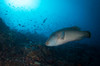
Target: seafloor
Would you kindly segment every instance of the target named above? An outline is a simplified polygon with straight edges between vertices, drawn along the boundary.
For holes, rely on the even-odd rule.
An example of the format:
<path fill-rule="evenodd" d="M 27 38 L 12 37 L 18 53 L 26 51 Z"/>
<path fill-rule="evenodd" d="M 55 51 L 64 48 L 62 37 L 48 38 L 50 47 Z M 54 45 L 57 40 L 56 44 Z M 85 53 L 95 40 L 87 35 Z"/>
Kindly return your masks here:
<path fill-rule="evenodd" d="M 10 30 L 9 27 L 7 27 L 4 23 L 2 19 L 0 19 L 0 66 L 100 66 L 100 60 L 99 56 L 100 58 L 100 54 L 99 52 L 95 47 L 87 45 L 88 44 L 73 43 L 69 43 L 61 46 L 55 47 L 46 47 L 44 44 L 46 39 L 47 39 L 46 37 L 42 35 L 38 35 L 37 33 L 32 34 L 30 33 L 25 34 L 27 35 L 23 34 L 22 34 L 18 32 L 15 31 L 17 30 Z"/>

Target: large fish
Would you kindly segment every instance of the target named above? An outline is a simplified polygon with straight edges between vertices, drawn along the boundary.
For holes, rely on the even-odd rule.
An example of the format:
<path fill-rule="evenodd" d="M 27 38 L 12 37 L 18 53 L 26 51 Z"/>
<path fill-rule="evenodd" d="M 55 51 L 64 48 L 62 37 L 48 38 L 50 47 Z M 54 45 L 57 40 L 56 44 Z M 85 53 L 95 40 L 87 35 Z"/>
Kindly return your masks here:
<path fill-rule="evenodd" d="M 65 28 L 57 31 L 52 34 L 51 35 L 49 38 L 46 42 L 46 46 L 56 46 L 64 44 L 69 42 L 74 41 L 80 40 L 86 38 L 90 38 L 91 36 L 90 32 L 88 31 L 81 31 L 79 27 L 75 26 L 73 27 Z"/>

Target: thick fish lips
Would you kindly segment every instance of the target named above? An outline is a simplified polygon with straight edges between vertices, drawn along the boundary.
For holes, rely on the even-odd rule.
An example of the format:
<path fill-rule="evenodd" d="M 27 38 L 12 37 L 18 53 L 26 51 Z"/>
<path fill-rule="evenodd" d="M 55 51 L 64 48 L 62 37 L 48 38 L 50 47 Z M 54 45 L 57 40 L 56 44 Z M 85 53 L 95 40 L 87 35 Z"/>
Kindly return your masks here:
<path fill-rule="evenodd" d="M 46 42 L 46 45 L 50 44 L 48 43 L 50 42 Z"/>

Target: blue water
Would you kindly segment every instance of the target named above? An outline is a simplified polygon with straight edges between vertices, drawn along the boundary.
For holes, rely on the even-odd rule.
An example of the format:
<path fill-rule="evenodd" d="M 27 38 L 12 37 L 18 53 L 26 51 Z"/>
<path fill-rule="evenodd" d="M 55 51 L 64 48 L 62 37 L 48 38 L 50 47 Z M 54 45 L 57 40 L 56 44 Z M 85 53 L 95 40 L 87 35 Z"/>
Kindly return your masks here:
<path fill-rule="evenodd" d="M 100 2 L 99 0 L 93 1 L 95 0 L 83 0 L 85 1 L 75 0 L 45 0 L 39 2 L 41 3 L 39 3 L 37 8 L 33 9 L 29 7 L 30 8 L 25 9 L 24 7 L 20 8 L 14 6 L 8 5 L 6 0 L 0 0 L 0 16 L 4 21 L 6 24 L 6 25 L 10 27 L 10 29 L 15 30 L 15 29 L 19 32 L 24 33 L 29 32 L 34 33 L 35 29 L 39 34 L 43 34 L 47 36 L 50 36 L 51 33 L 62 28 L 66 27 L 79 26 L 82 30 L 89 31 L 90 31 L 92 36 L 91 39 L 85 40 L 83 40 L 83 42 L 91 44 L 99 45 L 100 41 L 99 43 L 100 36 L 99 38 L 100 34 L 100 30 L 99 32 L 100 25 L 99 27 L 100 23 L 99 24 L 100 20 Z M 42 21 L 46 20 L 45 21 L 45 22 Z"/>
<path fill-rule="evenodd" d="M 29 44 L 36 44 L 33 42 L 37 42 L 37 44 L 41 44 L 42 40 L 44 45 L 44 41 L 46 41 L 51 34 L 56 31 L 63 28 L 67 27 L 78 26 L 83 31 L 90 31 L 91 33 L 91 38 L 87 38 L 79 41 L 75 41 L 76 43 L 83 44 L 95 47 L 96 49 L 100 49 L 100 1 L 98 0 L 36 0 L 39 2 L 34 4 L 37 6 L 35 6 L 32 4 L 30 4 L 36 1 L 32 0 L 29 0 L 27 5 L 27 0 L 26 0 L 24 5 L 22 5 L 24 2 L 16 0 L 17 2 L 11 3 L 11 0 L 4 0 L 0 0 L 0 17 L 6 25 L 7 26 L 5 29 L 5 27 L 1 29 L 2 24 L 0 22 L 0 37 L 2 37 L 2 33 L 1 35 L 2 30 L 5 31 L 7 31 L 8 27 L 9 27 L 11 31 L 9 31 L 8 35 L 7 33 L 7 37 L 9 34 L 10 36 L 11 40 L 9 39 L 7 40 L 9 40 L 7 44 L 10 44 L 10 41 L 13 40 L 13 39 L 15 40 L 15 44 L 27 44 L 27 41 L 29 42 Z M 58 51 L 58 57 L 63 56 L 61 55 L 62 53 L 64 58 L 67 55 L 69 56 L 67 57 L 71 57 L 75 58 L 69 54 L 63 54 L 67 51 L 68 53 L 69 48 L 71 50 L 70 45 L 69 44 L 66 49 L 62 48 L 63 51 L 61 51 L 60 56 Z M 0 38 L 0 45 L 4 43 L 1 42 L 6 39 Z M 86 52 L 88 53 L 89 51 L 88 51 L 86 46 L 82 45 L 83 46 L 84 46 Z M 27 35 L 28 38 L 23 37 L 23 35 Z M 16 31 L 16 33 L 13 34 L 13 31 Z M 59 49 L 60 48 L 61 50 L 60 46 L 59 47 L 55 47 Z M 15 38 L 11 38 L 13 35 L 14 37 Z M 27 39 L 29 38 L 30 41 L 28 41 Z M 72 42 L 72 46 L 74 43 L 75 42 Z M 69 51 L 70 52 L 75 51 L 73 50 L 71 51 Z M 12 34 L 9 33 L 12 31 Z M 22 40 L 25 38 L 26 40 Z M 6 34 L 7 32 L 3 33 Z M 28 50 L 27 50 L 28 52 L 30 51 Z M 74 55 L 76 53 L 72 54 Z M 50 50 L 53 51 L 55 50 Z M 80 53 L 82 52 L 81 50 Z M 99 53 L 100 53 L 100 52 L 96 52 Z M 53 56 L 55 57 L 54 54 Z M 93 57 L 95 56 L 90 56 Z M 99 61 L 94 61 L 97 62 Z M 84 61 L 83 64 L 85 63 Z M 80 46 L 79 44 L 78 46 Z M 33 47 L 32 49 L 34 49 Z M 39 49 L 41 49 L 40 47 Z M 96 54 L 95 52 L 94 54 Z M 93 54 L 89 54 L 91 55 Z M 15 0 L 12 0 L 13 1 Z M 15 5 L 16 4 L 18 5 Z M 18 39 L 15 39 L 16 38 Z"/>

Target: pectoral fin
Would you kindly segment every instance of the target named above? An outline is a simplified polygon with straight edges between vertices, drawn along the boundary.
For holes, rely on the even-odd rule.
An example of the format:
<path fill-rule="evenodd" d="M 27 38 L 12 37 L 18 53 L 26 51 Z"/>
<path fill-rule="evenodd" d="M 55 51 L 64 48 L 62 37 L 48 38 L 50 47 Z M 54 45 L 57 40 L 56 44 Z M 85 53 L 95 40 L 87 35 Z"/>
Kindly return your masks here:
<path fill-rule="evenodd" d="M 65 34 L 64 30 L 61 34 L 61 39 L 64 39 L 65 35 Z"/>
<path fill-rule="evenodd" d="M 56 39 L 63 39 L 64 41 L 65 33 L 64 31 L 60 33 L 56 36 L 59 38 Z"/>

